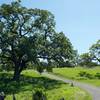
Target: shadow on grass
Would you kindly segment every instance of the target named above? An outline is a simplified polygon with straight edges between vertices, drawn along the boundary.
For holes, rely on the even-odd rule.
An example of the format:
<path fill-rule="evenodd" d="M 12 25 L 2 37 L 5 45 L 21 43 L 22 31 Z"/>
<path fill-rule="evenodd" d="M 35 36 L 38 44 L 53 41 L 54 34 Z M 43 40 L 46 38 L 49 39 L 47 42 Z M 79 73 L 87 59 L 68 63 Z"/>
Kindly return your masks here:
<path fill-rule="evenodd" d="M 40 76 L 42 77 L 33 77 L 21 75 L 20 80 L 19 82 L 13 81 L 11 81 L 12 75 L 11 73 L 0 73 L 0 91 L 4 91 L 6 94 L 19 93 L 17 92 L 28 91 L 34 91 L 34 89 L 40 88 L 46 90 L 54 89 L 55 88 L 59 88 L 60 86 L 61 85 L 65 83 L 55 80 L 44 77 Z"/>

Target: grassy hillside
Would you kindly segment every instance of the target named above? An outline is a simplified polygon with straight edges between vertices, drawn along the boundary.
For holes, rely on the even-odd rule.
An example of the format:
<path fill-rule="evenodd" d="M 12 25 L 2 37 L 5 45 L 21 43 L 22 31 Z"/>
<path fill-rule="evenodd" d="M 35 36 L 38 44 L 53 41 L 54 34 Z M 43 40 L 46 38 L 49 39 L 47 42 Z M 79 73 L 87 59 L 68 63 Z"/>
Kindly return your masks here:
<path fill-rule="evenodd" d="M 54 68 L 53 71 L 54 73 L 65 77 L 67 78 L 76 80 L 89 83 L 96 86 L 100 86 L 100 79 L 95 76 L 99 73 L 100 75 L 100 67 L 93 68 L 89 69 L 91 68 L 85 68 L 77 67 L 75 68 Z"/>
<path fill-rule="evenodd" d="M 84 91 L 77 87 L 73 87 L 69 85 L 71 84 L 66 84 L 60 81 L 55 80 L 47 78 L 42 76 L 38 73 L 32 70 L 25 70 L 27 71 L 23 71 L 21 76 L 21 80 L 18 84 L 18 82 L 13 82 L 8 79 L 12 77 L 12 74 L 7 72 L 1 72 L 0 75 L 0 91 L 4 91 L 6 94 L 7 95 L 5 100 L 12 100 L 12 94 L 14 93 L 17 99 L 18 100 L 32 100 L 32 96 L 35 91 L 35 90 L 40 89 L 42 89 L 45 93 L 47 96 L 48 100 L 60 100 L 60 98 L 64 97 L 65 99 L 66 100 L 91 100 L 91 97 Z"/>

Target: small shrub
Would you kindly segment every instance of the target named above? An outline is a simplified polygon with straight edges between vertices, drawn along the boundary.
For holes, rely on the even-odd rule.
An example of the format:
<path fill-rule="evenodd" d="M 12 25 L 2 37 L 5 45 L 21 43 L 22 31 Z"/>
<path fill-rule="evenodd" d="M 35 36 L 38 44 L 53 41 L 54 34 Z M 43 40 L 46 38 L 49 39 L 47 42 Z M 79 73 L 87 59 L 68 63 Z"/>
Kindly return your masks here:
<path fill-rule="evenodd" d="M 81 71 L 78 73 L 80 77 L 85 77 L 87 73 L 85 71 Z"/>
<path fill-rule="evenodd" d="M 87 73 L 85 77 L 90 78 L 88 79 L 93 79 L 94 78 L 92 74 Z"/>
<path fill-rule="evenodd" d="M 40 90 L 37 90 L 33 95 L 33 99 L 31 100 L 47 100 L 46 94 L 42 93 L 44 92 Z"/>
<path fill-rule="evenodd" d="M 99 79 L 100 79 L 100 73 L 96 73 L 95 77 Z"/>
<path fill-rule="evenodd" d="M 91 79 L 95 78 L 93 76 L 93 75 L 84 71 L 81 71 L 79 74 L 80 77 L 85 77 Z"/>
<path fill-rule="evenodd" d="M 74 87 L 74 85 L 72 81 L 70 85 L 72 87 Z"/>
<path fill-rule="evenodd" d="M 63 98 L 59 99 L 62 100 L 66 100 Z"/>

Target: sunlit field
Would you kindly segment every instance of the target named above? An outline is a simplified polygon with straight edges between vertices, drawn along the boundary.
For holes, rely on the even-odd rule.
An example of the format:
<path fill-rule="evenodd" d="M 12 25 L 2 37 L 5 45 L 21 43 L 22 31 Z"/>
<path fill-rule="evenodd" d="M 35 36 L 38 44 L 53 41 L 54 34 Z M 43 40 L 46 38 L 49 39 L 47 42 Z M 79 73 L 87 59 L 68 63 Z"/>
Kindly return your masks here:
<path fill-rule="evenodd" d="M 99 79 L 100 75 L 99 77 L 100 73 L 100 67 L 90 68 L 74 67 L 76 68 L 54 68 L 53 71 L 55 74 L 60 75 L 67 78 L 79 81 L 88 83 L 96 86 L 100 86 L 100 77 Z M 98 73 L 98 77 L 97 75 Z"/>

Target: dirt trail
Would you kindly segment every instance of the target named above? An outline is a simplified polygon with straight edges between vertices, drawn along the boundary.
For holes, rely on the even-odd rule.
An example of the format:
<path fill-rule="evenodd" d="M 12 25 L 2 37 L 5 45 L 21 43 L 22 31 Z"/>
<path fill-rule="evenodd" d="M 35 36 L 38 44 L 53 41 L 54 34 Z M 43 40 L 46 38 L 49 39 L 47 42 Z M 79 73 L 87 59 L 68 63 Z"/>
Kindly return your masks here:
<path fill-rule="evenodd" d="M 82 83 L 71 80 L 68 79 L 63 77 L 54 75 L 49 73 L 49 74 L 45 72 L 45 73 L 42 74 L 48 77 L 53 79 L 60 80 L 67 83 L 73 83 L 74 85 L 79 87 L 85 90 L 89 93 L 90 93 L 91 97 L 92 95 L 93 100 L 100 100 L 100 88 L 94 86 L 84 83 Z"/>

